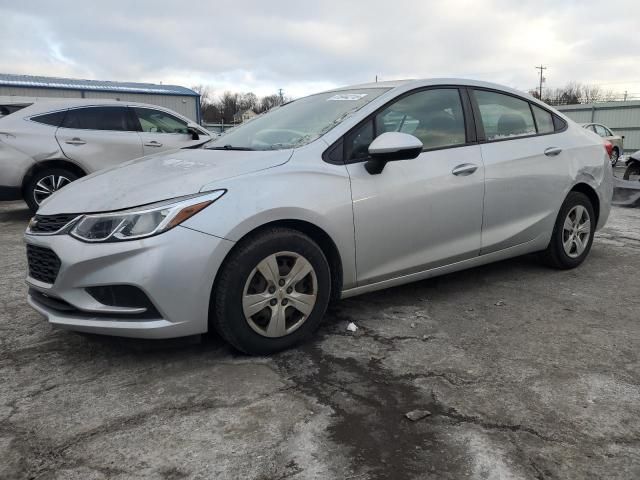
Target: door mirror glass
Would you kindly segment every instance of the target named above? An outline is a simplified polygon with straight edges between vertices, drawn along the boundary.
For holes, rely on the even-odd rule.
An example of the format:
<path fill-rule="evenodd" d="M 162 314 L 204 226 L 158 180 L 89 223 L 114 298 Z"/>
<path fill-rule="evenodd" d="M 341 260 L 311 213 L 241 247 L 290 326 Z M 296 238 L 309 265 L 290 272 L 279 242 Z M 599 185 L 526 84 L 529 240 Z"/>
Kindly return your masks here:
<path fill-rule="evenodd" d="M 368 150 L 371 160 L 366 163 L 365 167 L 370 174 L 380 174 L 387 162 L 392 161 L 413 159 L 419 156 L 423 148 L 423 143 L 416 137 L 410 134 L 399 132 L 387 132 L 378 136 L 369 146 Z"/>

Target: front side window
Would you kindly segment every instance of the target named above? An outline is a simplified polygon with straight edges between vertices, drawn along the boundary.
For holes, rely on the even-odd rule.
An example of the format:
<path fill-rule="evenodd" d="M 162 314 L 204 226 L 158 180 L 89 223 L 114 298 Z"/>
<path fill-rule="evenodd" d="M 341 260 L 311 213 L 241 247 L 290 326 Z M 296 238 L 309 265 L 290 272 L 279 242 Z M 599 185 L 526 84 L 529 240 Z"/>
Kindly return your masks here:
<path fill-rule="evenodd" d="M 70 109 L 67 113 L 61 126 L 64 128 L 75 129 L 101 130 L 112 131 L 130 131 L 134 130 L 131 124 L 126 107 L 104 106 L 106 107 L 90 107 L 74 109 Z"/>
<path fill-rule="evenodd" d="M 332 91 L 301 98 L 278 107 L 239 126 L 215 140 L 207 144 L 205 148 L 256 150 L 275 150 L 295 148 L 308 144 L 325 134 L 343 121 L 349 116 L 387 91 L 387 87 Z"/>
<path fill-rule="evenodd" d="M 453 88 L 423 90 L 406 96 L 386 107 L 381 111 L 346 137 L 346 160 L 350 162 L 357 161 L 368 157 L 368 148 L 373 139 L 383 133 L 390 132 L 401 132 L 413 135 L 421 140 L 425 150 L 463 145 L 467 142 L 463 109 L 458 90 Z"/>
<path fill-rule="evenodd" d="M 535 118 L 538 129 L 538 133 L 542 134 L 547 133 L 551 133 L 555 131 L 552 114 L 549 112 L 537 106 L 532 104 L 532 109 L 534 113 Z"/>
<path fill-rule="evenodd" d="M 426 150 L 466 144 L 466 138 L 465 124 L 462 104 L 458 89 L 449 88 L 447 89 L 429 89 L 406 96 L 386 108 L 377 115 L 375 120 L 376 128 L 376 136 L 386 132 L 402 132 L 412 134 L 421 140 Z"/>
<path fill-rule="evenodd" d="M 505 94 L 479 90 L 474 90 L 474 94 L 478 105 L 485 134 L 487 140 L 497 140 L 536 134 L 536 129 L 530 107 L 528 102 Z"/>
<path fill-rule="evenodd" d="M 599 125 L 594 125 L 595 132 L 599 135 L 599 136 L 604 137 L 608 136 L 607 133 L 606 129 L 603 126 Z"/>
<path fill-rule="evenodd" d="M 158 133 L 173 133 L 184 134 L 188 133 L 187 123 L 167 113 L 157 110 L 145 108 L 133 107 L 133 109 L 138 119 L 143 132 Z"/>

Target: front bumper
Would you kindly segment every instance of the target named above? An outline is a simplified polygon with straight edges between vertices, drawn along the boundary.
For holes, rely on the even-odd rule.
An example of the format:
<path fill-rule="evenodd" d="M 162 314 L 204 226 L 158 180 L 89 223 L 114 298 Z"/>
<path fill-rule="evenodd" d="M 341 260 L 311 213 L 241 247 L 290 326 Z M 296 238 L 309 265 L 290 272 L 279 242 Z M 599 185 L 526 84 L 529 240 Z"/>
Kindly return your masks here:
<path fill-rule="evenodd" d="M 31 306 L 46 317 L 53 326 L 84 332 L 143 338 L 170 338 L 205 333 L 208 328 L 209 300 L 215 276 L 222 262 L 232 247 L 233 242 L 179 226 L 169 231 L 146 239 L 112 243 L 84 243 L 68 235 L 25 235 L 26 243 L 49 248 L 58 255 L 61 265 L 54 284 L 44 283 L 28 276 L 27 283 L 30 288 L 53 299 L 61 300 L 73 308 L 60 309 L 50 306 L 56 302 L 42 302 L 40 295 L 29 294 L 28 301 Z M 153 318 L 122 314 L 117 307 L 101 304 L 84 289 L 88 287 L 106 285 L 133 285 L 145 293 L 157 311 L 157 318 Z"/>

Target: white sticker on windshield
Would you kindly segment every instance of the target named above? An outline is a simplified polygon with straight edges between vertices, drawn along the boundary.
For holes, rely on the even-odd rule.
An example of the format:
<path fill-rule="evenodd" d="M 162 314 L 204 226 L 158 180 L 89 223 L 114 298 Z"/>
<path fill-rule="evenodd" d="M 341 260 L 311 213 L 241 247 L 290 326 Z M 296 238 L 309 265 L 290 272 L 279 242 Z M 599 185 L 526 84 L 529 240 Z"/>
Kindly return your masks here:
<path fill-rule="evenodd" d="M 356 101 L 368 95 L 366 94 L 337 94 L 327 99 L 327 101 Z"/>

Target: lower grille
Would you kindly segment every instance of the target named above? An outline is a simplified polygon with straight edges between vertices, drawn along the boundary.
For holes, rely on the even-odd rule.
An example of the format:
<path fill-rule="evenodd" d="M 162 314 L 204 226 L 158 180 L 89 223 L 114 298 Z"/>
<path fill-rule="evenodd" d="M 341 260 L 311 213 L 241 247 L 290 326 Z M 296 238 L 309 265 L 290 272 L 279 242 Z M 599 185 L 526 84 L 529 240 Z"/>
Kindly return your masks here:
<path fill-rule="evenodd" d="M 57 277 L 61 264 L 59 257 L 49 248 L 27 244 L 27 253 L 29 276 L 34 279 L 40 281 L 50 284 L 54 283 Z"/>

